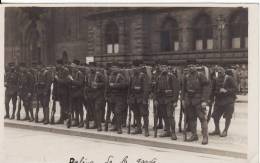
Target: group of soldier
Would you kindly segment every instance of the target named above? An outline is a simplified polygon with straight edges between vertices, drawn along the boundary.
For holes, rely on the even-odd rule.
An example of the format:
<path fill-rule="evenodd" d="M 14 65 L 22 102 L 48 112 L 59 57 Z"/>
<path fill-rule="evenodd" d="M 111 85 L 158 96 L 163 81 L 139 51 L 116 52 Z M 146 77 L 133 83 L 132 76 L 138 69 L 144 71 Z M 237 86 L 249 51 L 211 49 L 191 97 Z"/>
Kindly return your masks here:
<path fill-rule="evenodd" d="M 218 135 L 222 137 L 227 136 L 227 132 L 231 122 L 235 102 L 236 98 L 237 88 L 233 75 L 232 70 L 217 66 L 210 68 L 201 65 L 197 65 L 194 61 L 189 61 L 185 67 L 181 70 L 169 65 L 163 61 L 151 66 L 145 65 L 142 60 L 135 60 L 131 66 L 128 66 L 117 63 L 110 63 L 105 66 L 98 65 L 94 62 L 82 65 L 78 60 L 74 60 L 72 63 L 66 64 L 61 60 L 57 60 L 56 66 L 45 66 L 38 64 L 28 67 L 25 63 L 21 63 L 17 66 L 10 62 L 5 73 L 5 105 L 6 113 L 5 118 L 20 120 L 21 105 L 23 102 L 23 107 L 25 111 L 25 116 L 24 120 L 39 122 L 46 124 L 65 124 L 68 128 L 76 126 L 81 128 L 103 130 L 108 131 L 108 126 L 112 124 L 111 131 L 115 131 L 119 134 L 122 134 L 122 128 L 127 127 L 128 133 L 135 134 L 142 134 L 143 130 L 145 137 L 149 136 L 149 106 L 152 106 L 154 118 L 154 136 L 157 137 L 157 129 L 165 129 L 159 137 L 169 137 L 173 140 L 177 140 L 176 129 L 175 110 L 180 100 L 180 110 L 179 129 L 181 132 L 181 123 L 184 122 L 183 132 L 185 136 L 185 141 L 198 141 L 197 128 L 197 119 L 200 120 L 203 138 L 201 144 L 208 144 L 208 135 Z M 215 128 L 214 132 L 208 133 L 208 122 L 211 116 L 214 120 Z M 59 101 L 60 109 L 60 116 L 58 121 L 55 121 L 56 105 Z M 222 115 L 225 119 L 225 127 L 222 133 L 220 130 L 219 122 Z M 38 116 L 40 105 L 43 109 L 43 120 L 40 122 Z M 9 104 L 11 99 L 13 108 L 12 115 L 10 115 Z M 187 138 L 186 132 L 191 131 L 191 136 Z M 36 110 L 34 111 L 34 106 L 36 100 Z M 17 102 L 18 98 L 18 109 L 16 112 Z M 134 126 L 134 131 L 130 131 Z"/>

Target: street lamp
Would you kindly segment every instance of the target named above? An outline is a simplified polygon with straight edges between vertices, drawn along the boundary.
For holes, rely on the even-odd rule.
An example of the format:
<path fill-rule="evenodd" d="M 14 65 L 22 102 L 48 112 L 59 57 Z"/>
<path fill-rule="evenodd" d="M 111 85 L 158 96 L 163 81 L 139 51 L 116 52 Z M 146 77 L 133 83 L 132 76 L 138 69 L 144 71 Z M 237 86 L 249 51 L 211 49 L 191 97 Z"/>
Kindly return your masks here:
<path fill-rule="evenodd" d="M 225 27 L 226 23 L 225 22 L 225 17 L 224 19 L 223 15 L 219 15 L 217 19 L 217 25 L 219 32 L 219 51 L 220 59 L 219 61 L 221 65 L 222 63 L 222 43 L 223 39 L 222 36 L 223 38 L 222 34 L 223 36 L 223 31 Z"/>

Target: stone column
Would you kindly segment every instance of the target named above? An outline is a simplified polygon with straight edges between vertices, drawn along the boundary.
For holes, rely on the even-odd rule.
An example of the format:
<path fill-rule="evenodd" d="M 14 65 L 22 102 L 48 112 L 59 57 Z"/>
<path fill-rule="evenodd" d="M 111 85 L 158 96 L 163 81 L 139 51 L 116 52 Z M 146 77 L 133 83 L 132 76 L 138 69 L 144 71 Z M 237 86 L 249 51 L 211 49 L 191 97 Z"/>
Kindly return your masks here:
<path fill-rule="evenodd" d="M 181 31 L 182 31 L 181 37 L 182 35 L 181 44 L 181 50 L 184 51 L 188 51 L 193 50 L 194 46 L 193 43 L 194 45 L 193 38 L 193 31 L 191 27 L 184 26 Z"/>

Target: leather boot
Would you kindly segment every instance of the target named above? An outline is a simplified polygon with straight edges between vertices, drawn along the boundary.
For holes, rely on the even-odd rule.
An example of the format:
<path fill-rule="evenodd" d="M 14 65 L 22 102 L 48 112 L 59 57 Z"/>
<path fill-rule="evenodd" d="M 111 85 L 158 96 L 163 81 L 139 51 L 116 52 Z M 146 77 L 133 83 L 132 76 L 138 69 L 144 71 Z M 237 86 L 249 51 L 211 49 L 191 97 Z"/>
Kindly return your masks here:
<path fill-rule="evenodd" d="M 10 118 L 9 114 L 6 114 L 4 117 L 4 119 L 9 119 Z"/>
<path fill-rule="evenodd" d="M 118 134 L 122 134 L 122 125 L 121 127 L 122 123 L 121 125 L 122 120 L 121 119 L 121 115 L 118 115 L 117 118 L 117 132 Z"/>
<path fill-rule="evenodd" d="M 33 108 L 29 108 L 30 118 L 29 122 L 30 120 L 30 122 L 34 121 L 34 119 Z"/>
<path fill-rule="evenodd" d="M 10 119 L 15 119 L 15 113 L 13 113 Z"/>
<path fill-rule="evenodd" d="M 46 110 L 43 112 L 45 112 L 44 117 L 44 122 L 42 123 L 46 124 L 44 125 L 49 124 L 49 108 L 48 107 L 44 109 Z"/>
<path fill-rule="evenodd" d="M 148 116 L 144 116 L 144 127 L 145 133 L 145 137 L 148 137 L 149 135 L 149 131 L 148 127 L 149 125 L 149 121 Z"/>
<path fill-rule="evenodd" d="M 6 116 L 5 114 L 4 119 L 9 119 L 10 118 L 9 111 L 9 106 L 7 106 L 5 107 L 6 111 Z M 9 105 L 8 103 L 7 105 Z"/>
<path fill-rule="evenodd" d="M 206 119 L 205 121 L 201 122 L 202 124 L 201 123 L 202 130 L 202 134 L 203 138 L 202 143 L 204 145 L 208 144 L 208 127 Z"/>
<path fill-rule="evenodd" d="M 81 120 L 78 126 L 79 128 L 83 128 L 84 127 L 84 123 L 83 120 Z"/>
<path fill-rule="evenodd" d="M 226 119 L 225 123 L 225 127 L 223 132 L 222 132 L 220 136 L 222 137 L 226 137 L 227 136 L 227 132 L 229 128 L 231 121 L 231 119 Z"/>
<path fill-rule="evenodd" d="M 68 113 L 68 117 L 66 121 L 66 125 L 68 129 L 69 127 L 70 129 L 72 121 L 72 117 L 71 113 Z"/>
<path fill-rule="evenodd" d="M 19 120 L 20 120 L 20 112 L 18 112 L 16 116 L 16 119 Z"/>
<path fill-rule="evenodd" d="M 191 137 L 187 139 L 188 142 L 197 141 L 198 140 L 197 129 L 196 130 L 197 124 L 197 120 L 192 120 L 194 121 L 190 121 L 190 128 L 192 133 Z"/>
<path fill-rule="evenodd" d="M 16 106 L 16 102 L 14 102 L 13 105 L 13 110 L 12 115 L 10 119 L 15 119 Z"/>
<path fill-rule="evenodd" d="M 89 121 L 87 120 L 86 119 L 85 124 L 86 124 L 85 129 L 89 129 Z"/>
<path fill-rule="evenodd" d="M 175 131 L 175 120 L 173 118 L 169 118 L 171 119 L 171 139 L 173 140 L 177 140 L 177 137 Z"/>
<path fill-rule="evenodd" d="M 136 118 L 137 124 L 137 126 L 134 132 L 130 133 L 135 135 L 138 134 L 142 134 L 141 123 L 141 117 L 137 117 L 136 115 L 137 120 Z"/>
<path fill-rule="evenodd" d="M 38 119 L 38 112 L 36 112 L 35 115 L 35 122 L 38 123 L 39 122 Z"/>

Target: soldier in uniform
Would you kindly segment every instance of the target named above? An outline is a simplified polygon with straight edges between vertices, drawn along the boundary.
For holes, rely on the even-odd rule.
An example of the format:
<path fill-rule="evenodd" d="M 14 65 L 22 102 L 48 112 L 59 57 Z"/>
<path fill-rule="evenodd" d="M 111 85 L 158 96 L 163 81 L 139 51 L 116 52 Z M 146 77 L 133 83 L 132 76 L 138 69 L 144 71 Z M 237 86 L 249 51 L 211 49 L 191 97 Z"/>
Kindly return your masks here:
<path fill-rule="evenodd" d="M 152 79 L 151 85 L 152 89 L 151 94 L 153 101 L 155 101 L 154 96 L 155 98 L 156 88 L 156 81 L 158 77 L 161 72 L 160 71 L 159 65 L 157 63 L 154 68 L 153 66 L 152 77 L 151 81 Z M 158 122 L 159 120 L 158 124 L 159 122 L 158 126 L 156 123 L 157 129 L 162 129 L 163 127 L 162 117 L 162 113 L 161 110 L 156 110 L 158 113 Z"/>
<path fill-rule="evenodd" d="M 18 94 L 22 101 L 23 101 L 23 105 L 25 110 L 26 115 L 24 119 L 22 120 L 29 120 L 30 122 L 34 120 L 33 109 L 32 103 L 33 97 L 34 87 L 34 79 L 33 75 L 30 70 L 31 69 L 26 68 L 26 67 L 25 63 L 21 63 L 20 66 L 20 72 L 18 80 Z M 19 107 L 17 114 L 17 119 L 20 120 L 20 109 Z M 29 114 L 30 112 L 30 116 Z"/>
<path fill-rule="evenodd" d="M 52 79 L 52 75 L 50 71 L 45 67 L 40 68 L 42 69 L 38 69 L 36 87 L 36 91 L 38 99 L 43 108 L 43 116 L 44 114 L 43 122 L 44 124 L 48 124 L 49 122 L 49 107 L 50 97 L 51 89 Z M 37 109 L 35 115 L 35 121 L 38 122 L 38 115 L 39 109 Z"/>
<path fill-rule="evenodd" d="M 118 134 L 122 134 L 122 119 L 123 113 L 122 113 L 125 107 L 125 100 L 127 96 L 127 92 L 128 84 L 127 79 L 123 71 L 124 70 L 119 69 L 117 65 L 114 64 L 112 68 L 113 69 L 109 77 L 109 85 L 108 89 L 109 89 L 111 93 L 110 92 L 109 102 L 110 106 L 108 107 L 112 108 L 112 110 L 115 116 L 116 120 L 116 126 L 111 130 L 115 131 L 116 131 L 116 129 Z"/>
<path fill-rule="evenodd" d="M 86 128 L 90 128 L 93 129 L 97 128 L 97 126 L 95 116 L 96 116 L 94 111 L 95 109 L 94 100 L 95 90 L 92 86 L 92 81 L 93 83 L 95 75 L 95 71 L 96 63 L 94 62 L 90 62 L 89 65 L 89 72 L 86 73 L 85 78 L 84 95 L 85 103 L 87 106 L 86 126 Z M 91 127 L 89 127 L 89 122 L 91 121 L 94 120 L 94 125 Z"/>
<path fill-rule="evenodd" d="M 203 137 L 202 144 L 208 144 L 208 128 L 206 116 L 206 107 L 209 99 L 210 93 L 210 85 L 209 81 L 203 73 L 199 73 L 195 65 L 190 65 L 189 67 L 189 71 L 185 77 L 184 77 L 182 94 L 183 96 L 183 104 L 185 108 L 188 115 L 188 121 L 190 124 L 189 126 L 192 133 L 191 137 L 186 141 L 194 141 L 198 140 L 197 131 L 196 132 L 197 124 L 197 117 L 198 117 L 201 123 L 202 133 Z"/>
<path fill-rule="evenodd" d="M 137 60 L 133 62 L 134 67 L 132 79 L 131 79 L 129 92 L 128 99 L 129 108 L 133 111 L 134 115 L 135 118 L 137 122 L 137 126 L 135 131 L 131 134 L 141 134 L 142 132 L 141 121 L 142 116 L 144 121 L 145 136 L 148 137 L 149 135 L 148 127 L 149 123 L 149 118 L 148 120 L 149 112 L 148 108 L 149 90 L 149 85 L 148 78 L 145 67 L 140 67 L 141 61 Z"/>
<path fill-rule="evenodd" d="M 71 80 L 71 93 L 70 95 L 72 99 L 71 100 L 72 113 L 75 113 L 75 120 L 73 126 L 83 127 L 84 126 L 83 119 L 83 93 L 84 77 L 83 73 L 79 70 L 78 66 L 80 65 L 80 61 L 75 59 L 71 65 L 71 75 L 69 75 L 69 77 Z"/>
<path fill-rule="evenodd" d="M 161 72 L 157 79 L 156 86 L 155 103 L 158 107 L 157 108 L 162 111 L 163 119 L 164 119 L 166 131 L 162 134 L 161 133 L 160 137 L 171 137 L 172 140 L 177 140 L 177 137 L 175 133 L 175 108 L 177 105 L 178 98 L 179 94 L 180 86 L 179 82 L 176 76 L 173 75 L 167 68 L 166 64 L 161 65 Z"/>
<path fill-rule="evenodd" d="M 212 102 L 215 98 L 215 101 L 214 110 L 212 116 L 214 120 L 215 128 L 215 130 L 208 135 L 220 135 L 221 137 L 225 137 L 227 136 L 228 128 L 229 128 L 234 110 L 234 106 L 236 97 L 237 90 L 237 86 L 233 77 L 226 72 L 226 74 L 224 68 L 223 68 L 219 66 L 216 69 L 216 74 L 214 79 L 213 77 L 212 90 L 212 94 L 211 98 Z M 225 127 L 222 133 L 220 133 L 219 122 L 222 115 L 226 119 L 225 123 Z"/>
<path fill-rule="evenodd" d="M 56 71 L 56 73 L 54 79 L 56 83 L 56 87 L 58 88 L 54 88 L 53 94 L 55 99 L 60 102 L 60 118 L 57 123 L 59 124 L 63 124 L 65 120 L 69 118 L 69 90 L 68 86 L 70 82 L 70 79 L 68 78 L 69 74 L 69 69 L 63 65 L 63 64 L 62 60 L 57 60 Z"/>
<path fill-rule="evenodd" d="M 5 91 L 5 106 L 6 114 L 4 118 L 10 118 L 9 113 L 9 105 L 11 99 L 12 101 L 13 110 L 12 114 L 11 119 L 14 119 L 15 117 L 16 107 L 17 97 L 18 79 L 18 74 L 15 69 L 15 64 L 13 63 L 9 63 L 8 66 L 9 70 L 5 73 L 5 78 L 4 78 L 6 90 Z"/>
<path fill-rule="evenodd" d="M 96 68 L 95 74 L 93 79 L 91 82 L 91 87 L 93 90 L 93 97 L 92 95 L 93 100 L 95 115 L 95 122 L 97 127 L 97 131 L 102 131 L 102 124 L 101 124 L 104 117 L 103 112 L 105 104 L 105 88 L 106 82 L 104 72 L 105 74 L 104 69 L 100 68 Z"/>

